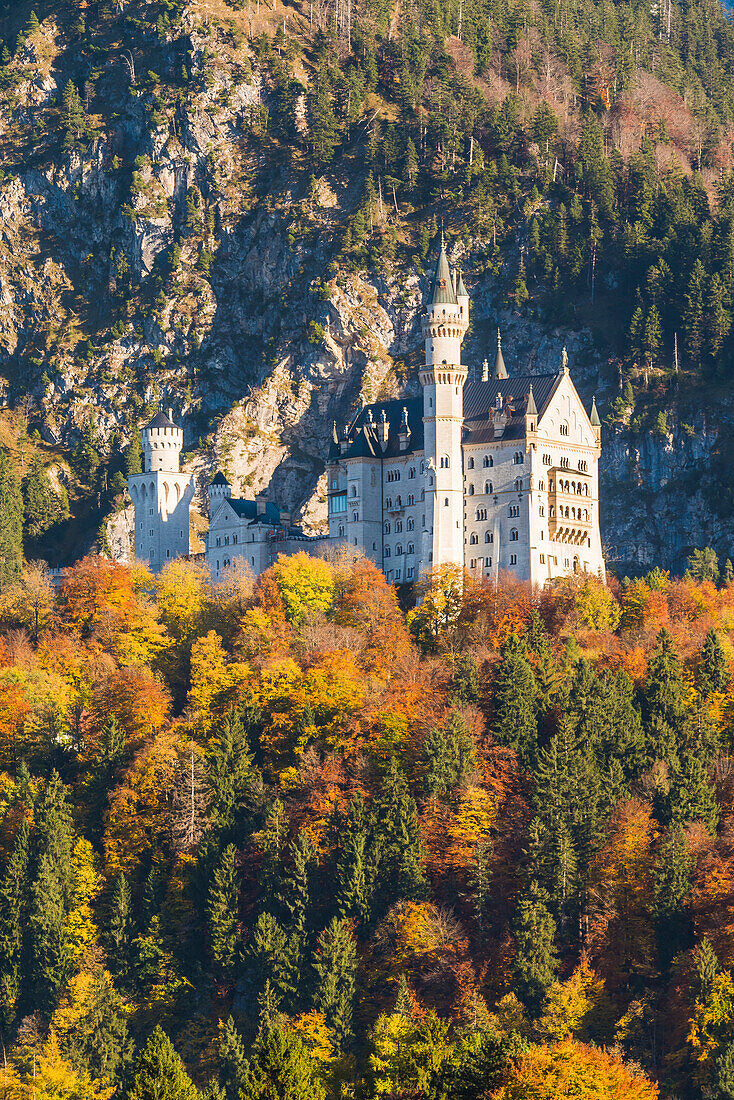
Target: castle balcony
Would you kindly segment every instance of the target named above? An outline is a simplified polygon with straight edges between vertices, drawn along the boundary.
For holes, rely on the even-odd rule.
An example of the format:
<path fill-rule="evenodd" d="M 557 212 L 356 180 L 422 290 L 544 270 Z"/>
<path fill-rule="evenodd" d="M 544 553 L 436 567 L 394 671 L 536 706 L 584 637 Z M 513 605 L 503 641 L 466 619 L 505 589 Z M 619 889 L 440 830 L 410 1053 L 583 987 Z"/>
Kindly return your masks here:
<path fill-rule="evenodd" d="M 557 525 L 552 518 L 549 522 L 549 537 L 552 542 L 580 546 L 586 546 L 590 545 L 590 536 L 589 534 L 590 524 L 588 526 L 570 525 L 565 520 L 559 521 Z"/>

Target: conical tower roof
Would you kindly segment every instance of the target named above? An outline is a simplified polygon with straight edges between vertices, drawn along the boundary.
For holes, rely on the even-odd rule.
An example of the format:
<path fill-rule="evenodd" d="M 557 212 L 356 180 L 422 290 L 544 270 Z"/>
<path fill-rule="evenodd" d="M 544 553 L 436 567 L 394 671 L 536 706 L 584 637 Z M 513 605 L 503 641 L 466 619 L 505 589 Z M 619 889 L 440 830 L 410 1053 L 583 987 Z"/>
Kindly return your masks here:
<path fill-rule="evenodd" d="M 537 410 L 533 394 L 533 389 L 531 383 L 529 391 L 525 416 L 537 416 Z"/>
<path fill-rule="evenodd" d="M 457 296 L 463 296 L 468 297 L 468 296 L 463 280 L 463 276 L 461 270 L 459 270 L 457 280 L 457 287 L 456 292 Z"/>
<path fill-rule="evenodd" d="M 438 305 L 457 305 L 452 278 L 445 250 L 444 238 L 442 234 L 440 252 L 434 275 L 431 298 L 431 304 Z"/>
<path fill-rule="evenodd" d="M 494 378 L 507 378 L 508 376 L 502 352 L 501 343 L 501 335 L 499 327 L 497 333 L 497 349 L 494 368 Z"/>
<path fill-rule="evenodd" d="M 590 422 L 593 427 L 600 427 L 601 424 L 596 405 L 595 394 L 592 401 L 592 407 L 590 415 Z"/>

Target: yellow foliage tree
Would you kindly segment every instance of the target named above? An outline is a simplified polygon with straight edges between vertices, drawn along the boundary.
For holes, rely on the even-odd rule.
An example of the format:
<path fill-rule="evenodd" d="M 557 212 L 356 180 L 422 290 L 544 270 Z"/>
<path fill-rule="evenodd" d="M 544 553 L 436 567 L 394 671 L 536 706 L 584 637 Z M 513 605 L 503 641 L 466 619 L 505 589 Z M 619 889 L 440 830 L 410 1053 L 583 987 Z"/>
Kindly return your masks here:
<path fill-rule="evenodd" d="M 210 729 L 215 716 L 214 711 L 217 701 L 224 705 L 228 696 L 248 677 L 248 670 L 245 665 L 235 662 L 229 662 L 220 636 L 213 630 L 194 642 L 191 652 L 191 676 L 188 702 L 196 717 L 197 723 L 205 733 Z"/>
<path fill-rule="evenodd" d="M 641 1073 L 625 1065 L 619 1054 L 588 1046 L 567 1039 L 552 1046 L 533 1046 L 510 1071 L 510 1079 L 505 1085 L 491 1094 L 493 1100 L 558 1100 L 562 1097 L 572 1097 L 576 1100 L 655 1100 L 659 1095 L 657 1086 Z"/>
<path fill-rule="evenodd" d="M 101 1082 L 93 1080 L 85 1073 L 78 1073 L 62 1056 L 56 1034 L 52 1031 L 32 1071 L 20 1082 L 3 1093 L 7 1100 L 110 1100 L 114 1093 L 114 1088 L 105 1088 Z"/>
<path fill-rule="evenodd" d="M 156 598 L 161 617 L 168 630 L 177 642 L 185 642 L 201 633 L 210 603 L 210 574 L 205 564 L 177 559 L 165 565 L 158 576 L 156 583 Z"/>
<path fill-rule="evenodd" d="M 78 838 L 75 844 L 72 856 L 73 879 L 74 885 L 72 904 L 67 920 L 72 960 L 78 963 L 86 954 L 97 938 L 97 930 L 90 903 L 99 892 L 100 882 L 95 863 L 95 854 L 90 842 L 83 838 Z"/>
<path fill-rule="evenodd" d="M 596 1023 L 603 1031 L 611 1022 L 611 1005 L 605 994 L 603 982 L 583 959 L 567 982 L 555 981 L 548 991 L 540 1020 L 537 1025 L 538 1032 L 544 1039 L 559 1040 L 569 1038 L 590 1039 L 589 1030 Z M 605 1018 L 591 1019 L 596 1015 Z"/>
<path fill-rule="evenodd" d="M 334 575 L 331 566 L 324 560 L 300 552 L 291 556 L 280 555 L 277 562 L 268 571 L 276 582 L 285 610 L 285 617 L 292 626 L 300 628 L 309 614 L 315 612 L 326 612 L 331 608 L 334 597 Z"/>

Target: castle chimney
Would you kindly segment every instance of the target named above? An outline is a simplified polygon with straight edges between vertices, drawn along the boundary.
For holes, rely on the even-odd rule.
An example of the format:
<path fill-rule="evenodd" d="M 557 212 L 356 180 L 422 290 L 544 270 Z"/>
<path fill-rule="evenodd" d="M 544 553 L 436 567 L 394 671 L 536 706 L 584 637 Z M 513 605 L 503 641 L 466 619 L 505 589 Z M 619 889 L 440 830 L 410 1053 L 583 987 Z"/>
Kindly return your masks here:
<path fill-rule="evenodd" d="M 173 421 L 173 414 L 172 409 L 170 406 L 167 411 L 168 419 L 172 421 Z"/>
<path fill-rule="evenodd" d="M 265 514 L 267 503 L 267 496 L 266 491 L 262 490 L 256 494 L 256 503 L 257 515 L 260 516 Z"/>

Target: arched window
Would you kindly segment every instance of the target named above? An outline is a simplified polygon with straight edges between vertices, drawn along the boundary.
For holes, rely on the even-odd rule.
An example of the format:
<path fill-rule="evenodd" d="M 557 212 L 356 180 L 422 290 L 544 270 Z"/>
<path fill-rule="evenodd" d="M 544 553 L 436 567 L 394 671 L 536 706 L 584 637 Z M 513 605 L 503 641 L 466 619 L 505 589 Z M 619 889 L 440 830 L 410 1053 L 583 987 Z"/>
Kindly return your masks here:
<path fill-rule="evenodd" d="M 519 517 L 520 511 L 518 505 L 514 504 L 509 506 L 508 513 L 510 517 Z"/>
<path fill-rule="evenodd" d="M 523 483 L 522 478 L 516 478 L 514 483 L 516 491 L 521 492 L 523 487 Z"/>
<path fill-rule="evenodd" d="M 440 459 L 440 468 L 446 469 L 450 468 L 450 460 L 448 455 L 443 455 Z"/>
<path fill-rule="evenodd" d="M 352 522 L 356 522 L 355 523 L 359 521 L 359 514 L 358 512 L 354 512 L 352 516 Z"/>
<path fill-rule="evenodd" d="M 402 505 L 401 497 L 399 494 L 396 498 L 396 507 L 401 509 Z"/>
<path fill-rule="evenodd" d="M 409 531 L 413 531 L 414 529 L 414 520 L 412 517 L 408 519 L 407 524 L 407 530 Z"/>
<path fill-rule="evenodd" d="M 488 480 L 485 484 L 484 490 L 485 494 L 492 494 L 494 490 L 493 489 L 493 483 Z"/>
<path fill-rule="evenodd" d="M 524 456 L 521 451 L 517 451 L 514 455 L 513 460 L 515 464 L 524 464 Z"/>
<path fill-rule="evenodd" d="M 484 456 L 483 464 L 484 468 L 488 468 L 493 467 L 493 458 L 489 454 Z"/>
<path fill-rule="evenodd" d="M 469 457 L 467 463 L 467 468 L 471 470 L 472 469 L 474 469 L 474 459 L 473 457 Z"/>
<path fill-rule="evenodd" d="M 475 485 L 471 484 L 468 487 L 468 495 L 474 495 L 474 486 Z"/>
<path fill-rule="evenodd" d="M 414 553 L 414 544 L 412 543 L 408 543 L 406 552 L 409 556 L 410 555 Z"/>
<path fill-rule="evenodd" d="M 470 545 L 476 545 L 478 542 L 478 536 L 476 533 L 472 533 L 470 537 Z"/>
<path fill-rule="evenodd" d="M 384 533 L 386 534 L 390 534 L 391 530 L 391 526 L 389 522 L 386 522 L 384 526 Z"/>
<path fill-rule="evenodd" d="M 338 533 L 339 537 L 343 537 L 345 533 L 345 529 L 343 525 L 339 525 Z"/>
<path fill-rule="evenodd" d="M 445 502 L 444 505 L 445 507 L 449 507 L 449 498 L 445 498 Z"/>
<path fill-rule="evenodd" d="M 493 543 L 493 533 L 488 531 L 485 533 L 484 540 L 487 545 Z"/>
<path fill-rule="evenodd" d="M 388 497 L 387 496 L 385 503 L 385 505 L 387 509 L 391 509 L 392 507 L 392 498 Z"/>
<path fill-rule="evenodd" d="M 512 528 L 510 532 L 510 541 L 519 541 L 519 534 L 517 528 Z"/>
<path fill-rule="evenodd" d="M 403 528 L 402 521 L 398 520 L 395 524 L 395 532 L 398 533 L 402 532 Z"/>
<path fill-rule="evenodd" d="M 401 556 L 403 551 L 402 550 L 402 546 L 401 544 L 397 544 L 396 549 L 396 556 Z"/>
<path fill-rule="evenodd" d="M 390 558 L 391 554 L 391 550 L 389 546 L 386 546 L 384 552 L 384 557 L 386 558 Z"/>
<path fill-rule="evenodd" d="M 414 494 L 409 494 L 407 500 L 407 506 L 411 506 L 415 504 L 415 499 Z"/>

